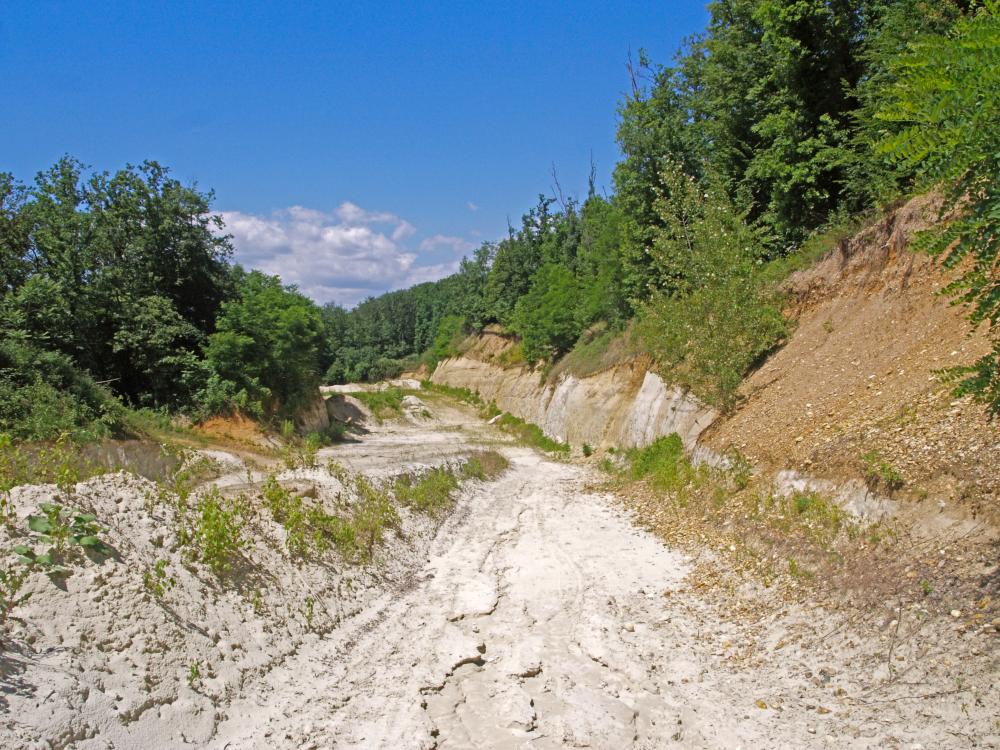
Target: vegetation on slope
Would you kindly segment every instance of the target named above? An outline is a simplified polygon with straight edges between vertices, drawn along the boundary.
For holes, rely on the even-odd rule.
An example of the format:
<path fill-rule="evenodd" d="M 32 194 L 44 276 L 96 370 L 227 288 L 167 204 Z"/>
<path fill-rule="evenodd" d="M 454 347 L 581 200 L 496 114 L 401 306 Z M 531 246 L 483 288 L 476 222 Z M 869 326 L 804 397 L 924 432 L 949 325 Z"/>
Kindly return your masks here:
<path fill-rule="evenodd" d="M 221 218 L 211 212 L 212 194 L 182 185 L 157 163 L 93 174 L 68 156 L 27 185 L 0 173 L 0 429 L 22 439 L 50 439 L 68 430 L 88 435 L 121 433 L 130 429 L 121 404 L 201 417 L 236 409 L 258 417 L 286 417 L 309 397 L 317 383 L 382 378 L 456 354 L 462 337 L 494 322 L 519 336 L 518 358 L 547 366 L 577 348 L 583 361 L 627 330 L 667 376 L 724 409 L 733 404 L 737 384 L 786 334 L 775 282 L 809 258 L 853 218 L 912 191 L 943 185 L 950 198 L 943 228 L 922 244 L 963 273 L 951 289 L 977 322 L 1000 320 L 997 172 L 998 144 L 997 3 L 958 0 L 714 1 L 707 29 L 678 52 L 672 65 L 656 66 L 643 53 L 630 67 L 632 88 L 618 108 L 621 160 L 615 168 L 613 195 L 599 195 L 592 180 L 585 199 L 543 196 L 501 242 L 485 243 L 450 277 L 367 300 L 350 312 L 333 305 L 321 309 L 278 279 L 235 267 Z M 1000 409 L 1000 343 L 994 352 L 960 374 L 960 387 Z"/>
<path fill-rule="evenodd" d="M 551 363 L 577 348 L 594 349 L 594 331 L 602 330 L 602 345 L 629 329 L 670 378 L 724 409 L 733 405 L 738 383 L 787 333 L 774 290 L 785 275 L 818 257 L 862 217 L 906 194 L 945 183 L 952 191 L 951 208 L 970 195 L 967 213 L 925 246 L 953 265 L 968 255 L 976 265 L 952 290 L 973 305 L 973 320 L 996 322 L 998 314 L 995 188 L 997 125 L 996 4 L 933 0 L 809 0 L 792 4 L 763 0 L 718 0 L 710 4 L 707 30 L 679 51 L 672 66 L 654 66 L 643 53 L 631 68 L 632 90 L 619 107 L 618 141 L 624 156 L 615 169 L 615 194 L 598 196 L 592 183 L 585 201 L 543 196 L 501 242 L 484 244 L 451 278 L 369 300 L 351 313 L 339 311 L 339 325 L 352 346 L 336 353 L 328 378 L 378 377 L 412 363 L 422 352 L 428 365 L 455 353 L 461 336 L 496 322 L 520 337 L 520 352 L 528 364 Z M 996 352 L 968 372 L 961 386 L 1000 407 Z"/>

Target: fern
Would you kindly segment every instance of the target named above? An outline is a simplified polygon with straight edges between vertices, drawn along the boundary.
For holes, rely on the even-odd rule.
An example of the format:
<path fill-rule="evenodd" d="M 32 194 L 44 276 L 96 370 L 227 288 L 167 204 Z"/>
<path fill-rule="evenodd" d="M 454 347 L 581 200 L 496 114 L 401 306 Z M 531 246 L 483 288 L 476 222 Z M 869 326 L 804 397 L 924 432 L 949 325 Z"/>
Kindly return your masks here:
<path fill-rule="evenodd" d="M 961 275 L 944 290 L 958 302 L 968 306 L 970 320 L 977 325 L 988 320 L 995 343 L 993 352 L 969 367 L 953 371 L 958 377 L 957 393 L 969 393 L 988 404 L 993 417 L 1000 414 L 1000 195 L 1000 0 L 987 0 L 979 11 L 958 21 L 948 35 L 929 35 L 919 38 L 895 61 L 895 82 L 876 117 L 897 132 L 883 136 L 874 148 L 904 170 L 912 170 L 918 175 L 918 186 L 926 188 L 943 185 L 946 199 L 941 210 L 942 225 L 917 237 L 917 248 L 940 258 L 944 266 L 952 269 L 965 261 Z"/>

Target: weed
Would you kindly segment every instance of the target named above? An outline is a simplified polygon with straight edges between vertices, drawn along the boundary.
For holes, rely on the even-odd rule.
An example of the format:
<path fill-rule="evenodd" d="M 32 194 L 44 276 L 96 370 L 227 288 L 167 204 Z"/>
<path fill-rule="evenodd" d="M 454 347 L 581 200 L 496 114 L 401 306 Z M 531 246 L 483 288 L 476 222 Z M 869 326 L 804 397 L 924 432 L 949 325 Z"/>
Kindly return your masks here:
<path fill-rule="evenodd" d="M 793 558 L 789 558 L 788 563 L 788 569 L 790 577 L 797 579 L 811 579 L 815 576 L 813 572 L 803 567 Z"/>
<path fill-rule="evenodd" d="M 512 435 L 522 443 L 548 452 L 567 454 L 570 450 L 570 446 L 566 443 L 560 442 L 545 435 L 541 428 L 531 423 L 527 422 L 508 413 L 504 413 L 496 423 L 499 428 Z"/>
<path fill-rule="evenodd" d="M 275 520 L 284 527 L 286 534 L 286 547 L 291 555 L 305 557 L 313 551 L 322 554 L 332 545 L 345 552 L 353 548 L 354 533 L 343 520 L 327 513 L 319 506 L 307 506 L 304 497 L 294 495 L 280 485 L 272 474 L 265 480 L 262 490 L 263 501 Z"/>
<path fill-rule="evenodd" d="M 617 475 L 620 471 L 618 466 L 609 458 L 605 457 L 598 462 L 598 468 L 606 473 L 613 475 Z"/>
<path fill-rule="evenodd" d="M 250 602 L 253 612 L 259 616 L 263 614 L 264 610 L 264 606 L 260 590 L 259 589 L 255 589 L 250 599 Z"/>
<path fill-rule="evenodd" d="M 469 389 L 441 384 L 437 384 L 425 379 L 421 381 L 421 388 L 432 393 L 437 393 L 474 406 L 483 407 L 484 403 L 479 394 Z"/>
<path fill-rule="evenodd" d="M 355 475 L 352 480 L 353 488 L 358 498 L 352 520 L 353 531 L 359 543 L 361 553 L 365 559 L 370 558 L 376 543 L 381 540 L 384 529 L 397 526 L 399 522 L 399 517 L 386 490 L 372 483 L 368 478 L 361 475 Z"/>
<path fill-rule="evenodd" d="M 590 457 L 594 453 L 592 446 L 585 442 L 582 446 L 582 452 L 585 457 Z"/>
<path fill-rule="evenodd" d="M 193 511 L 182 514 L 179 536 L 182 545 L 189 545 L 189 556 L 207 564 L 217 576 L 229 573 L 236 555 L 248 544 L 243 535 L 245 509 L 224 498 L 214 486 L 209 492 L 198 499 Z"/>
<path fill-rule="evenodd" d="M 166 592 L 173 588 L 176 583 L 175 578 L 167 573 L 167 561 L 163 559 L 159 559 L 154 563 L 153 567 L 144 571 L 143 576 L 143 585 L 146 591 L 152 595 L 157 599 L 162 599 Z"/>
<path fill-rule="evenodd" d="M 922 592 L 925 597 L 930 595 L 934 591 L 934 587 L 930 582 L 923 578 L 920 582 Z"/>
<path fill-rule="evenodd" d="M 37 554 L 31 545 L 18 545 L 14 549 L 22 562 L 29 566 L 38 565 L 52 575 L 63 575 L 70 571 L 64 565 L 78 548 L 101 554 L 108 554 L 111 550 L 98 536 L 102 531 L 93 514 L 67 510 L 57 503 L 43 503 L 38 507 L 42 514 L 30 516 L 28 520 L 28 529 L 38 535 L 40 540 L 49 544 L 49 548 L 45 553 Z"/>
<path fill-rule="evenodd" d="M 434 513 L 451 503 L 454 491 L 458 488 L 458 480 L 453 471 L 445 467 L 440 467 L 429 470 L 418 476 L 406 475 L 397 478 L 394 487 L 397 500 L 405 505 L 409 506 L 420 512 Z"/>
<path fill-rule="evenodd" d="M 353 393 L 353 396 L 366 405 L 376 418 L 381 419 L 401 414 L 403 400 L 406 394 L 401 388 L 391 387 L 384 390 L 378 391 Z"/>
<path fill-rule="evenodd" d="M 510 465 L 508 460 L 501 454 L 493 450 L 485 450 L 472 453 L 461 467 L 460 472 L 463 478 L 477 479 L 483 481 L 494 479 L 502 474 Z"/>
<path fill-rule="evenodd" d="M 891 494 L 902 487 L 904 483 L 902 475 L 896 467 L 887 460 L 877 451 L 870 451 L 862 455 L 864 478 L 870 490 L 874 491 L 881 487 Z"/>
<path fill-rule="evenodd" d="M 13 566 L 3 565 L 0 569 L 0 627 L 4 624 L 12 611 L 18 606 L 26 602 L 31 597 L 30 593 L 20 594 L 21 590 L 29 574 L 28 569 L 17 569 Z"/>
<path fill-rule="evenodd" d="M 200 682 L 201 674 L 200 663 L 196 661 L 189 665 L 187 676 L 187 683 L 190 688 L 195 689 L 196 684 Z"/>
<path fill-rule="evenodd" d="M 310 595 L 305 598 L 304 602 L 303 613 L 306 623 L 308 629 L 312 629 L 312 624 L 314 619 L 315 613 L 314 609 L 315 605 L 314 597 Z"/>

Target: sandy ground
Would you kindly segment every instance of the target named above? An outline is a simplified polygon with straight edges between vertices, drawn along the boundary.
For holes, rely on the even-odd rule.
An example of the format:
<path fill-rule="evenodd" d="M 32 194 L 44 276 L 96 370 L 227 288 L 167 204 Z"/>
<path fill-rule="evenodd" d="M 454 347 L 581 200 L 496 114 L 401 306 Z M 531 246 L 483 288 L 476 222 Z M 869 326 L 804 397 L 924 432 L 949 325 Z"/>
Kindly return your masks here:
<path fill-rule="evenodd" d="M 822 633 L 844 628 L 818 611 L 780 612 L 754 631 L 684 583 L 693 563 L 635 525 L 610 497 L 592 489 L 595 476 L 586 467 L 550 459 L 504 442 L 470 415 L 435 401 L 435 419 L 379 425 L 358 441 L 320 452 L 320 465 L 331 457 L 354 470 L 384 477 L 412 467 L 436 465 L 493 441 L 512 463 L 496 482 L 465 484 L 454 511 L 439 524 L 408 516 L 369 568 L 336 564 L 292 566 L 279 549 L 260 541 L 247 553 L 249 569 L 263 576 L 263 615 L 247 604 L 250 592 L 217 586 L 202 570 L 175 564 L 177 584 L 161 602 L 141 592 L 141 564 L 171 549 L 171 541 L 143 510 L 148 483 L 121 475 L 97 478 L 77 488 L 106 524 L 120 558 L 99 566 L 88 563 L 59 590 L 39 575 L 1 656 L 0 746 L 51 748 L 591 748 L 994 747 L 1000 742 L 990 727 L 1000 710 L 989 673 L 980 680 L 984 691 L 955 701 L 950 691 L 927 701 L 849 702 L 852 650 L 841 641 L 822 640 Z M 285 473 L 286 482 L 312 483 L 321 497 L 338 492 L 335 481 L 319 469 Z M 232 491 L 259 479 L 233 461 L 217 483 Z M 20 488 L 13 498 L 22 518 L 50 488 Z M 733 643 L 742 648 L 748 638 L 768 653 L 752 662 L 731 661 Z M 785 648 L 791 625 L 810 625 L 817 642 Z M 317 600 L 318 622 L 303 624 L 300 606 L 306 591 Z M 190 685 L 184 674 L 194 659 L 203 664 L 204 677 Z"/>

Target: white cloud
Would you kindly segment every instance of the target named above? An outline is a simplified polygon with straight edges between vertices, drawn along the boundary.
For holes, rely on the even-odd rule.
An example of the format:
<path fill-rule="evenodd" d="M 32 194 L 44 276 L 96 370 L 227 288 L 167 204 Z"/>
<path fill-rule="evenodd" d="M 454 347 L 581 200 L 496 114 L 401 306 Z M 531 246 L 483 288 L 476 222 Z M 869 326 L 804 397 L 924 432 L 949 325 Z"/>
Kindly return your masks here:
<path fill-rule="evenodd" d="M 475 248 L 475 244 L 463 238 L 455 236 L 449 236 L 441 234 L 436 234 L 421 241 L 419 248 L 422 251 L 430 251 L 442 249 L 448 249 L 457 253 L 465 253 Z"/>
<path fill-rule="evenodd" d="M 456 270 L 458 263 L 419 264 L 419 254 L 403 244 L 417 231 L 412 224 L 392 213 L 368 211 L 353 203 L 346 202 L 330 213 L 295 205 L 263 216 L 236 211 L 222 212 L 226 232 L 232 235 L 236 262 L 281 277 L 285 283 L 297 285 L 302 292 L 320 303 L 333 302 L 350 306 L 371 295 L 448 275 Z M 461 239 L 436 235 L 420 244 L 420 250 L 443 247 L 458 248 Z"/>
<path fill-rule="evenodd" d="M 479 210 L 479 206 L 475 203 L 471 201 L 468 201 L 466 205 L 470 212 L 476 212 Z"/>

